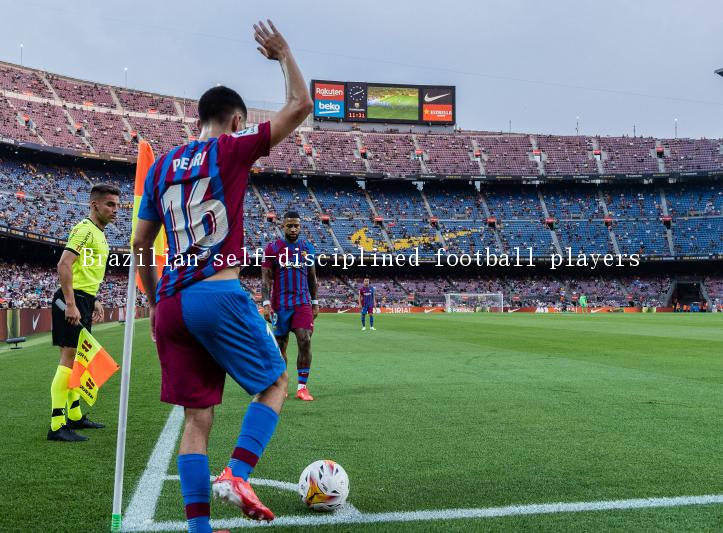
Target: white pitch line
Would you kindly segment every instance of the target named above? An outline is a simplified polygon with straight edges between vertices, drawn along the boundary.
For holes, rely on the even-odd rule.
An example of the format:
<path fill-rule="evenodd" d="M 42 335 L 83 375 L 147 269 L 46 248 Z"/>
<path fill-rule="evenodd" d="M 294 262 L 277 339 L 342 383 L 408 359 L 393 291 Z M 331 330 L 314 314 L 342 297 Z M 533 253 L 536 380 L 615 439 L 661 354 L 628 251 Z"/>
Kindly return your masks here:
<path fill-rule="evenodd" d="M 290 482 L 268 479 L 254 478 L 253 477 L 248 479 L 252 485 L 259 486 L 267 486 L 293 492 L 297 492 L 298 488 L 298 485 Z M 163 480 L 170 481 L 180 481 L 180 475 L 166 475 Z M 210 480 L 215 480 L 217 476 L 211 475 Z"/>
<path fill-rule="evenodd" d="M 502 517 L 528 515 L 585 512 L 594 511 L 640 509 L 651 508 L 665 508 L 696 505 L 723 504 L 723 494 L 714 495 L 618 500 L 584 502 L 518 505 L 500 507 L 455 509 L 401 512 L 375 513 L 344 512 L 343 510 L 333 514 L 279 517 L 270 523 L 263 523 L 241 518 L 212 520 L 213 528 L 273 527 L 278 526 L 310 526 L 396 522 L 402 522 Z M 187 526 L 186 522 L 174 521 L 145 524 L 139 528 L 127 529 L 129 531 L 158 532 L 163 531 L 183 531 Z"/>
<path fill-rule="evenodd" d="M 176 443 L 184 418 L 183 408 L 179 406 L 174 406 L 162 431 L 155 446 L 125 514 L 123 520 L 123 530 L 134 530 L 129 528 L 147 526 L 149 522 L 153 522 L 157 503 L 161 494 L 165 477 L 172 459 Z"/>

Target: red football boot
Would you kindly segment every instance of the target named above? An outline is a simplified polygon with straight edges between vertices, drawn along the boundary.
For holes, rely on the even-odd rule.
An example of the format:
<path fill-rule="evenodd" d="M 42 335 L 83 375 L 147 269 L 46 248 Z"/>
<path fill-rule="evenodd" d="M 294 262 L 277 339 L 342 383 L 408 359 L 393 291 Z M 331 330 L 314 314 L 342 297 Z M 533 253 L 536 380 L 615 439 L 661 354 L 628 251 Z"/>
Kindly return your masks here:
<path fill-rule="evenodd" d="M 212 491 L 214 496 L 223 500 L 240 508 L 245 515 L 254 520 L 266 521 L 270 521 L 275 518 L 274 514 L 259 500 L 250 484 L 242 478 L 233 476 L 231 468 L 225 467 L 223 471 L 214 481 L 212 485 Z"/>
<path fill-rule="evenodd" d="M 314 399 L 312 395 L 311 395 L 306 387 L 297 390 L 296 395 L 297 398 L 304 401 L 313 401 Z"/>

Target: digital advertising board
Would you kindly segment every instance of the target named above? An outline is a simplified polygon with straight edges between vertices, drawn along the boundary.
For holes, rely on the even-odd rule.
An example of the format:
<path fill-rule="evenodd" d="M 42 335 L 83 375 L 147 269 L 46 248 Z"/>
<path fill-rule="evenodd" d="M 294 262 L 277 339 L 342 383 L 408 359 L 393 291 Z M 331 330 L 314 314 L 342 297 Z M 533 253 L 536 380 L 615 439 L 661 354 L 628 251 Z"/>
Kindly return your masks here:
<path fill-rule="evenodd" d="M 318 80 L 311 80 L 311 92 L 314 102 L 314 120 L 323 120 L 410 124 L 427 124 L 454 125 L 456 120 L 455 103 L 455 86 L 410 85 L 360 82 L 349 82 Z"/>

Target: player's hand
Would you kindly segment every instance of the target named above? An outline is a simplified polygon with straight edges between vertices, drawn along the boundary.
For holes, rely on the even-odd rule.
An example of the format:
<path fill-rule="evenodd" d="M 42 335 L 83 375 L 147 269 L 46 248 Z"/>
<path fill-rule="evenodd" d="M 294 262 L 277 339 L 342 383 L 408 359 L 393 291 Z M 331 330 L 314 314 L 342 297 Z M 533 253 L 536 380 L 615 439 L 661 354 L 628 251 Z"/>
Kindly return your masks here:
<path fill-rule="evenodd" d="M 289 54 L 289 46 L 285 39 L 276 28 L 270 18 L 268 21 L 268 27 L 261 21 L 253 25 L 254 29 L 254 37 L 259 45 L 257 48 L 262 55 L 270 60 L 282 60 Z"/>
<path fill-rule="evenodd" d="M 313 318 L 316 319 L 319 313 L 319 306 L 318 304 L 314 304 L 313 306 L 312 304 L 312 310 Z"/>
<path fill-rule="evenodd" d="M 263 308 L 263 312 L 264 318 L 267 322 L 272 323 L 273 323 L 271 306 L 266 304 Z"/>
<path fill-rule="evenodd" d="M 75 303 L 66 303 L 65 315 L 65 319 L 72 325 L 76 326 L 80 325 L 81 316 L 79 311 Z"/>
<path fill-rule="evenodd" d="M 104 316 L 104 309 L 102 305 L 99 301 L 96 301 L 94 305 L 94 310 L 92 314 L 92 321 L 95 323 L 101 322 L 103 320 Z"/>
<path fill-rule="evenodd" d="M 156 306 L 152 305 L 149 310 L 150 333 L 151 338 L 154 343 L 156 342 L 155 326 L 155 322 Z"/>

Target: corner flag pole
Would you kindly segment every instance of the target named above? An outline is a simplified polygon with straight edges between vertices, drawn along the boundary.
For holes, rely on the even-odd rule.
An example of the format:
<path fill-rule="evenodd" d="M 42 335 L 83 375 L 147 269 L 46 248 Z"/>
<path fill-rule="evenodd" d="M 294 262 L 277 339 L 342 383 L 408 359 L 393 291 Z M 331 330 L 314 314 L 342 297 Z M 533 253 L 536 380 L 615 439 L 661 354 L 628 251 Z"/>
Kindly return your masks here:
<path fill-rule="evenodd" d="M 136 291 L 135 264 L 133 254 L 131 254 L 131 263 L 129 269 L 126 302 L 123 354 L 121 369 L 121 382 L 119 406 L 114 487 L 111 532 L 121 532 L 124 468 L 127 420 L 133 337 L 135 313 Z"/>
<path fill-rule="evenodd" d="M 135 177 L 132 230 L 130 239 L 131 257 L 128 275 L 128 284 L 127 288 L 123 354 L 119 406 L 114 487 L 111 527 L 111 531 L 116 533 L 121 531 L 122 523 L 123 485 L 127 419 L 130 378 L 134 328 L 136 293 L 137 284 L 136 279 L 135 257 L 132 251 L 133 238 L 146 175 L 154 162 L 154 156 L 152 148 L 147 142 L 142 140 L 139 145 Z M 164 238 L 159 234 L 157 249 L 164 250 L 165 246 Z M 151 288 L 151 298 L 154 292 Z"/>

